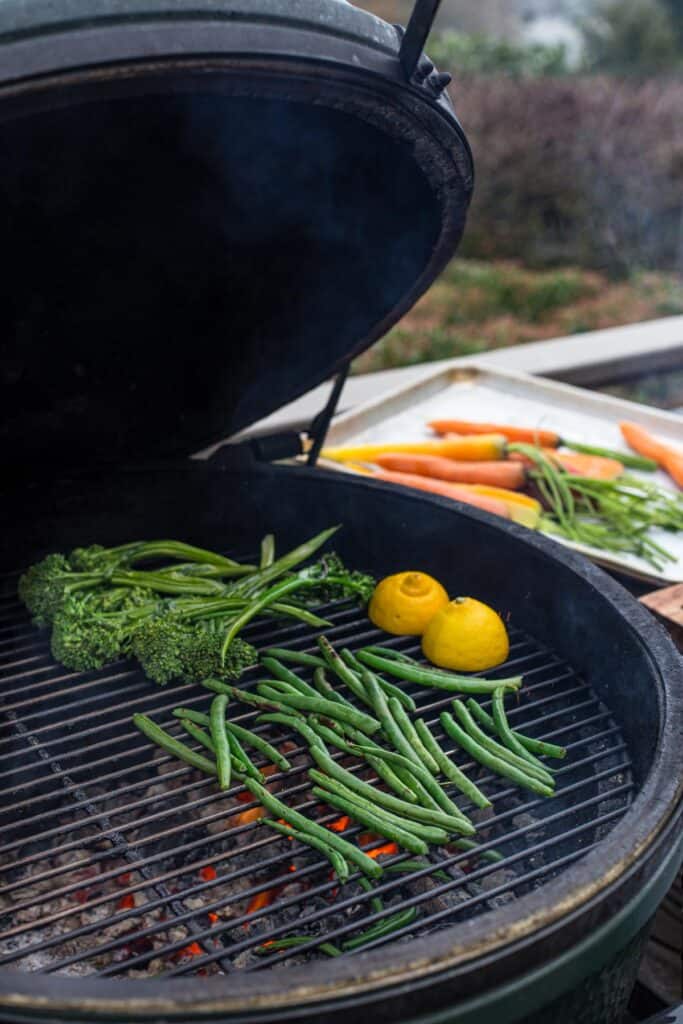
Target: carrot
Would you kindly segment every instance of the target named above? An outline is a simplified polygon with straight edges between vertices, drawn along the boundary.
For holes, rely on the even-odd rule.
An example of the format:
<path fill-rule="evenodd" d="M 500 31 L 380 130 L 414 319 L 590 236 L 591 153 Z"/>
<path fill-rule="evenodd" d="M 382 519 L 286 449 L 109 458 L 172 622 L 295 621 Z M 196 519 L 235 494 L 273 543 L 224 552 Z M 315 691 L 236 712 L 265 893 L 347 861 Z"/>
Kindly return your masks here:
<path fill-rule="evenodd" d="M 469 491 L 463 486 L 419 475 L 385 470 L 377 470 L 374 474 L 375 478 L 389 483 L 393 483 L 440 495 L 475 506 L 507 519 L 511 518 L 508 506 L 505 502 L 495 499 L 485 497 Z"/>
<path fill-rule="evenodd" d="M 632 422 L 624 421 L 619 424 L 622 435 L 631 448 L 643 456 L 654 459 L 672 478 L 679 488 L 683 488 L 683 452 L 673 448 L 655 438 L 641 426 Z"/>
<path fill-rule="evenodd" d="M 465 461 L 490 461 L 504 458 L 505 438 L 501 435 L 488 435 L 484 436 L 396 443 L 379 443 L 345 447 L 334 447 L 324 448 L 321 453 L 321 457 L 344 462 L 373 462 L 378 455 L 389 453 L 439 455 L 448 458 Z"/>
<path fill-rule="evenodd" d="M 454 420 L 432 420 L 428 425 L 432 430 L 441 435 L 452 434 L 464 435 L 495 434 L 501 434 L 508 440 L 539 445 L 543 447 L 556 448 L 560 443 L 560 437 L 556 432 L 537 428 L 527 428 L 505 425 Z"/>
<path fill-rule="evenodd" d="M 551 455 L 555 462 L 572 474 L 579 476 L 596 479 L 611 480 L 621 476 L 624 470 L 623 464 L 615 459 L 597 456 L 551 451 Z"/>
<path fill-rule="evenodd" d="M 526 473 L 522 464 L 506 461 L 470 462 L 461 462 L 439 456 L 433 456 L 421 454 L 406 454 L 390 452 L 376 456 L 374 462 L 385 470 L 409 473 L 460 483 L 488 484 L 510 489 L 520 489 L 525 485 Z"/>
<path fill-rule="evenodd" d="M 623 473 L 624 467 L 618 460 L 599 456 L 591 456 L 565 452 L 559 452 L 551 448 L 540 448 L 541 453 L 555 463 L 574 475 L 597 479 L 610 480 L 615 479 Z M 533 461 L 523 454 L 518 452 L 511 452 L 507 454 L 509 460 L 520 462 L 526 466 L 533 466 Z"/>
<path fill-rule="evenodd" d="M 467 486 L 468 490 L 481 496 L 504 501 L 507 505 L 510 517 L 513 521 L 532 529 L 536 529 L 540 520 L 542 508 L 540 502 L 531 496 L 495 486 L 476 484 Z"/>

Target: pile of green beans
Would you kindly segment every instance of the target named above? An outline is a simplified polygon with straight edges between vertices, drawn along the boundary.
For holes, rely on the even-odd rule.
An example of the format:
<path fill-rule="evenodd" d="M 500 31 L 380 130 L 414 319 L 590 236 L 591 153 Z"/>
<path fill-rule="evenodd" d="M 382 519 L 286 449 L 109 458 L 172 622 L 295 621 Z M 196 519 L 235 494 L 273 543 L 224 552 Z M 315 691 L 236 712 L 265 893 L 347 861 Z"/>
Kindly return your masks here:
<path fill-rule="evenodd" d="M 230 697 L 255 707 L 260 713 L 257 720 L 300 735 L 315 765 L 308 770 L 314 797 L 414 856 L 426 856 L 432 846 L 450 844 L 476 854 L 475 827 L 445 787 L 450 787 L 480 809 L 491 806 L 487 797 L 448 756 L 424 718 L 411 719 L 416 703 L 399 686 L 384 679 L 380 673 L 454 692 L 491 695 L 491 715 L 472 698 L 452 700 L 453 713 L 441 712 L 443 731 L 479 764 L 531 791 L 550 798 L 555 792 L 555 777 L 540 757 L 565 757 L 565 749 L 518 733 L 509 726 L 504 706 L 505 694 L 520 687 L 521 677 L 495 681 L 455 675 L 423 666 L 408 656 L 381 646 L 337 653 L 325 637 L 318 638 L 319 655 L 273 647 L 262 653 L 261 664 L 268 676 L 256 682 L 256 693 L 210 678 L 203 685 L 214 693 L 208 714 L 181 707 L 172 712 L 183 728 L 204 750 L 204 754 L 190 748 L 143 715 L 134 715 L 134 723 L 148 738 L 193 767 L 216 777 L 221 790 L 239 782 L 269 814 L 261 823 L 325 856 L 342 885 L 356 868 L 365 887 L 393 867 L 403 870 L 416 861 L 382 864 L 347 839 L 284 803 L 265 786 L 265 777 L 246 750 L 252 748 L 283 771 L 291 770 L 290 760 L 258 733 L 230 721 L 226 713 Z M 358 947 L 409 923 L 413 918 L 404 911 L 387 917 L 337 947 L 327 943 L 329 956 Z M 385 785 L 378 786 L 331 756 L 330 747 L 363 760 Z M 261 948 L 262 952 L 273 952 L 310 941 L 311 936 L 292 936 Z M 501 855 L 491 849 L 481 855 L 494 863 Z M 296 669 L 307 670 L 313 681 L 303 679 Z M 363 706 L 362 710 L 344 692 L 340 684 Z M 336 676 L 337 686 L 330 682 L 328 672 Z"/>

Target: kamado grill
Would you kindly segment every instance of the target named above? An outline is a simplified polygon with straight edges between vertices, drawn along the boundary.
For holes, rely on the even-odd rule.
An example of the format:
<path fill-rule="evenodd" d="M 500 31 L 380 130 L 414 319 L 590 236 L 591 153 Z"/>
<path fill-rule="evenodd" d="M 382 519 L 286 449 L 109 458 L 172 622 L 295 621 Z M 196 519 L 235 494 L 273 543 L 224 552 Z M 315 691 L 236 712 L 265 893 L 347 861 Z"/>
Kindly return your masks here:
<path fill-rule="evenodd" d="M 681 862 L 682 664 L 659 626 L 602 572 L 538 535 L 450 503 L 296 465 L 271 464 L 301 450 L 298 436 L 220 447 L 207 459 L 188 455 L 240 430 L 342 369 L 407 310 L 449 259 L 461 235 L 472 182 L 470 151 L 444 91 L 446 80 L 420 54 L 436 4 L 419 1 L 406 34 L 337 1 L 108 0 L 99 4 L 4 1 L 0 10 L 2 151 L 0 170 L 4 239 L 3 424 L 4 494 L 0 767 L 0 1019 L 9 1021 L 372 1020 L 617 1022 L 631 987 L 649 921 Z M 497 674 L 525 673 L 512 724 L 568 746 L 554 800 L 542 800 L 480 770 L 475 776 L 494 804 L 478 821 L 479 855 L 442 847 L 425 869 L 385 873 L 374 894 L 352 881 L 341 891 L 320 856 L 260 826 L 239 785 L 222 795 L 211 781 L 149 745 L 131 725 L 132 712 L 143 710 L 168 727 L 176 704 L 204 710 L 209 698 L 199 687 L 156 687 L 128 663 L 80 675 L 59 667 L 16 599 L 17 571 L 49 551 L 140 537 L 172 536 L 246 557 L 271 530 L 281 551 L 338 521 L 337 550 L 349 563 L 381 576 L 407 561 L 439 576 L 452 592 L 473 592 L 511 616 L 512 655 Z M 287 739 L 295 771 L 268 780 L 281 798 L 339 829 L 346 824 L 311 797 L 304 750 Z M 355 649 L 379 637 L 356 606 L 341 601 L 326 608 L 332 640 Z M 322 949 L 410 906 L 419 912 L 406 926 L 333 960 Z M 246 636 L 257 643 L 313 650 L 315 635 L 306 625 L 260 622 Z M 435 722 L 449 695 L 410 686 L 426 720 Z M 293 931 L 309 936 L 305 944 L 267 957 L 258 948 Z M 315 457 L 331 405 L 312 428 Z M 407 855 L 385 849 L 383 862 L 401 864 Z"/>

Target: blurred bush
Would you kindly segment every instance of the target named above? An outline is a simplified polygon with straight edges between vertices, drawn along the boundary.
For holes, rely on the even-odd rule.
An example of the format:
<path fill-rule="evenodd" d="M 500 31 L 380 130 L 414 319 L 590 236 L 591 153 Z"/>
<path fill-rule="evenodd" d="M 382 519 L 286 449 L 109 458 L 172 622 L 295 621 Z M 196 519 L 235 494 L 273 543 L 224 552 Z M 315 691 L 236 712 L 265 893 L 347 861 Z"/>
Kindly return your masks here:
<path fill-rule="evenodd" d="M 588 69 L 620 75 L 658 74 L 683 65 L 683 4 L 678 0 L 601 0 L 590 17 L 582 22 L 585 50 L 585 64 Z"/>
<path fill-rule="evenodd" d="M 431 36 L 427 50 L 430 57 L 439 68 L 454 71 L 459 75 L 499 73 L 520 77 L 566 74 L 568 70 L 565 48 L 561 45 L 546 45 L 538 43 L 517 43 L 483 35 L 471 35 L 451 30 L 447 30 Z"/>
<path fill-rule="evenodd" d="M 570 264 L 599 269 L 617 278 L 641 267 L 683 271 L 683 79 L 674 77 L 639 81 L 601 77 L 518 78 L 468 75 L 457 78 L 452 87 L 453 102 L 473 148 L 476 169 L 475 194 L 460 255 L 482 258 L 514 258 L 533 268 Z"/>

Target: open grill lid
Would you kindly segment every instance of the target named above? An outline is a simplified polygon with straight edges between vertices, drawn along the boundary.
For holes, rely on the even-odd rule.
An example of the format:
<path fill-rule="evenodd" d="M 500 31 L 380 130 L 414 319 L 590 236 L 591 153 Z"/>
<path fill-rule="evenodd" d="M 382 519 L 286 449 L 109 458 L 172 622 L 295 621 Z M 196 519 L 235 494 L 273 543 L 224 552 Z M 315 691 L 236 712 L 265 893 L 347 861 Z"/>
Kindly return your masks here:
<path fill-rule="evenodd" d="M 446 81 L 420 53 L 437 1 L 419 0 L 407 36 L 340 0 L 103 0 L 93 9 L 88 0 L 50 2 L 7 0 L 0 6 L 0 204 L 5 252 L 2 351 L 4 413 L 0 432 L 3 460 L 37 469 L 184 455 L 243 428 L 315 386 L 384 334 L 418 298 L 453 254 L 462 232 L 473 180 L 469 148 L 444 91 Z"/>

